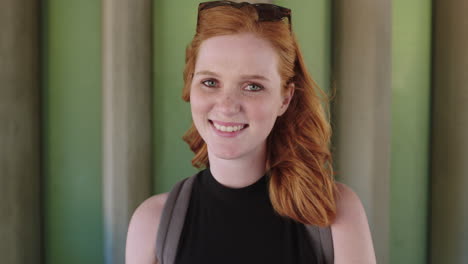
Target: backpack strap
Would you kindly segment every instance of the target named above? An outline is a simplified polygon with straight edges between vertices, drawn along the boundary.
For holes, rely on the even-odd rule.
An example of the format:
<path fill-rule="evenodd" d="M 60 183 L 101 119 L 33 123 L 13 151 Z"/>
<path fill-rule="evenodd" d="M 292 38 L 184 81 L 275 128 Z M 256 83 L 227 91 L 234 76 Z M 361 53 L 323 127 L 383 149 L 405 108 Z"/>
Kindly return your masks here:
<path fill-rule="evenodd" d="M 312 225 L 305 225 L 307 231 L 313 247 L 315 252 L 319 253 L 318 254 L 319 263 L 332 264 L 334 263 L 334 252 L 332 235 L 330 227 L 320 227 Z"/>
<path fill-rule="evenodd" d="M 180 237 L 184 223 L 190 199 L 193 182 L 197 174 L 182 180 L 175 184 L 169 194 L 163 209 L 157 234 L 156 243 L 156 254 L 159 264 L 173 264 L 175 261 L 177 251 Z"/>
<path fill-rule="evenodd" d="M 175 261 L 180 237 L 183 227 L 190 199 L 191 192 L 194 181 L 198 173 L 188 178 L 182 180 L 175 184 L 169 194 L 163 209 L 157 234 L 156 243 L 156 254 L 159 264 L 173 264 Z M 305 225 L 308 234 L 315 252 L 319 253 L 319 263 L 334 264 L 334 253 L 332 236 L 330 227 L 321 227 L 310 225 Z"/>

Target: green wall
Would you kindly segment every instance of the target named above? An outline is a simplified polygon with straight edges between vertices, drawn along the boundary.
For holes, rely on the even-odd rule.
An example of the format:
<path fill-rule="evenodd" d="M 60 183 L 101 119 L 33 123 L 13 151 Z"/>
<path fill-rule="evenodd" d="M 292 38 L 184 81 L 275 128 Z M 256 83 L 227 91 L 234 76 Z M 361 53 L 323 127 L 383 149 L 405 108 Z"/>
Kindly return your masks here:
<path fill-rule="evenodd" d="M 198 2 L 186 0 L 182 1 L 153 1 L 154 33 L 154 86 L 153 90 L 154 96 L 154 135 L 154 192 L 159 193 L 169 191 L 173 184 L 183 178 L 188 177 L 195 173 L 196 169 L 191 166 L 192 153 L 188 146 L 182 139 L 183 134 L 190 126 L 191 122 L 190 105 L 182 100 L 183 76 L 183 71 L 185 56 L 185 48 L 195 33 Z"/>
<path fill-rule="evenodd" d="M 431 76 L 431 0 L 408 1 L 397 0 L 393 2 L 392 61 L 392 127 L 391 179 L 390 256 L 390 263 L 401 263 L 422 264 L 427 262 L 428 219 L 429 181 L 430 100 Z"/>
<path fill-rule="evenodd" d="M 183 85 L 182 73 L 184 65 L 185 49 L 195 32 L 198 1 L 154 1 L 154 140 L 154 150 L 155 183 L 154 192 L 158 193 L 170 190 L 174 183 L 181 179 L 189 176 L 197 171 L 190 164 L 193 155 L 188 146 L 181 138 L 191 123 L 190 106 L 181 99 L 181 93 Z M 331 6 L 330 1 L 299 1 L 295 1 L 275 1 L 275 4 L 282 5 L 292 9 L 293 29 L 297 35 L 309 70 L 318 83 L 324 90 L 328 90 L 330 73 L 331 31 Z"/>
<path fill-rule="evenodd" d="M 44 169 L 43 196 L 44 210 L 45 264 L 79 263 L 103 263 L 101 181 L 101 88 L 100 33 L 101 2 L 92 0 L 80 1 L 48 0 L 43 2 L 42 13 L 42 53 L 43 127 L 43 163 Z"/>
<path fill-rule="evenodd" d="M 330 91 L 331 65 L 331 25 L 332 21 L 331 14 L 331 1 L 327 0 L 316 0 L 312 1 L 302 0 L 275 0 L 274 3 L 291 9 L 292 13 L 291 17 L 293 29 L 296 35 L 308 69 L 313 78 L 324 91 Z"/>

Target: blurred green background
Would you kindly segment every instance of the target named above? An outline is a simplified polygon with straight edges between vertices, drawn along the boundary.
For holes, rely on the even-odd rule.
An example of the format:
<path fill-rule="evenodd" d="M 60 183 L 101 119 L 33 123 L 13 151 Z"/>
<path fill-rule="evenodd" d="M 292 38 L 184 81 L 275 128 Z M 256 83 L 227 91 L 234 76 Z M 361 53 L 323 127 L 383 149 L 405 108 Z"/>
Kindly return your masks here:
<path fill-rule="evenodd" d="M 100 0 L 44 0 L 35 3 L 36 17 L 33 21 L 36 30 L 38 69 L 32 74 L 37 77 L 39 107 L 36 112 L 41 123 L 34 128 L 39 138 L 39 169 L 34 177 L 40 194 L 33 198 L 39 211 L 34 246 L 24 246 L 22 241 L 28 240 L 28 233 L 21 237 L 10 232 L 12 222 L 26 217 L 14 211 L 17 198 L 3 199 L 0 228 L 7 239 L 0 243 L 3 253 L 12 253 L 5 263 L 42 263 L 46 264 L 77 263 L 110 263 L 104 245 L 106 239 L 103 194 L 103 128 L 103 94 L 101 89 L 103 80 L 103 15 L 105 11 Z M 390 5 L 378 11 L 389 15 L 388 35 L 390 42 L 386 51 L 376 49 L 375 53 L 388 52 L 390 57 L 381 63 L 389 65 L 390 90 L 384 98 L 389 105 L 389 140 L 388 203 L 381 205 L 388 209 L 388 236 L 373 238 L 377 249 L 379 263 L 461 263 L 468 258 L 466 251 L 467 223 L 463 225 L 456 240 L 439 242 L 458 249 L 458 258 L 452 256 L 453 262 L 437 262 L 436 259 L 444 259 L 444 252 L 431 259 L 431 233 L 437 233 L 431 225 L 431 200 L 434 193 L 431 187 L 431 138 L 434 121 L 433 95 L 435 46 L 435 0 L 389 1 Z M 166 192 L 178 181 L 197 171 L 191 165 L 192 153 L 181 137 L 191 124 L 190 107 L 181 98 L 185 48 L 195 33 L 198 1 L 180 1 L 160 0 L 151 2 L 151 62 L 152 140 L 151 153 L 152 169 L 151 173 L 152 194 Z M 337 37 L 336 30 L 344 2 L 323 0 L 279 0 L 272 2 L 292 9 L 293 31 L 297 34 L 309 71 L 322 89 L 330 93 L 341 88 L 336 83 L 337 58 L 342 55 L 333 48 L 348 45 Z M 5 28 L 25 15 L 23 9 L 28 3 L 15 4 L 12 0 L 1 4 Z M 8 148 L 4 147 L 1 158 L 6 162 L 0 163 L 2 191 L 5 195 L 16 182 L 14 171 L 8 168 Z M 2 84 L 3 99 L 0 113 L 7 121 L 13 108 L 7 100 L 9 93 Z M 0 135 L 4 140 L 0 147 L 7 146 L 8 137 L 15 138 L 6 125 Z M 6 83 L 17 83 L 6 79 L 10 75 L 5 58 L 0 81 L 5 77 Z M 368 212 L 380 204 L 375 204 L 363 194 L 362 199 Z M 347 180 L 338 163 L 337 179 L 353 185 L 352 180 Z M 335 130 L 346 132 L 347 126 L 334 121 L 332 112 L 332 120 Z M 379 228 L 379 217 L 371 217 L 371 229 Z M 466 199 L 461 201 L 463 210 L 457 216 L 467 217 Z M 0 49 L 6 55 L 10 46 L 5 44 Z M 372 39 L 367 31 L 357 32 L 366 38 Z M 128 1 L 127 8 L 130 12 L 136 2 Z M 356 4 L 365 7 L 370 3 L 356 0 Z M 20 187 L 9 197 L 19 197 Z M 466 84 L 461 93 L 468 99 Z M 26 33 L 20 32 L 15 34 L 20 40 Z M 461 130 L 467 131 L 468 124 L 464 121 Z M 378 108 L 380 103 L 377 99 L 371 109 Z M 22 254 L 35 256 L 33 262 Z M 379 13 L 375 13 L 373 19 L 378 22 Z M 112 263 L 124 263 L 121 258 Z M 459 56 L 468 57 L 466 51 Z M 367 67 L 356 63 L 355 67 Z M 356 51 L 355 57 L 363 55 Z"/>

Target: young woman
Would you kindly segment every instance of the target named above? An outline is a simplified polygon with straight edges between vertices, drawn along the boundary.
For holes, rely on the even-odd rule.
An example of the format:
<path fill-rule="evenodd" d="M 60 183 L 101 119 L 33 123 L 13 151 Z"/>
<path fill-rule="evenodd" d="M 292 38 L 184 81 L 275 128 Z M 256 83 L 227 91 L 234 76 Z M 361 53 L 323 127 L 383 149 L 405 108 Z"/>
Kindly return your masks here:
<path fill-rule="evenodd" d="M 326 263 L 318 258 L 320 254 L 306 227 L 320 227 L 324 230 L 329 230 L 330 248 L 335 263 L 375 263 L 372 241 L 363 205 L 353 191 L 333 179 L 332 160 L 329 148 L 331 131 L 329 123 L 324 113 L 322 95 L 307 71 L 296 39 L 291 29 L 290 9 L 268 4 L 253 4 L 215 1 L 200 4 L 196 34 L 187 49 L 184 79 L 183 99 L 190 103 L 194 126 L 185 134 L 184 139 L 195 153 L 192 165 L 204 169 L 194 177 L 188 207 L 183 219 L 168 221 L 169 226 L 177 222 L 183 223 L 183 228 L 177 240 L 177 247 L 171 249 L 175 255 L 173 263 Z M 156 254 L 156 236 L 163 232 L 159 228 L 164 210 L 171 211 L 166 204 L 168 193 L 153 196 L 140 205 L 133 215 L 128 232 L 126 258 L 127 264 L 161 263 Z"/>

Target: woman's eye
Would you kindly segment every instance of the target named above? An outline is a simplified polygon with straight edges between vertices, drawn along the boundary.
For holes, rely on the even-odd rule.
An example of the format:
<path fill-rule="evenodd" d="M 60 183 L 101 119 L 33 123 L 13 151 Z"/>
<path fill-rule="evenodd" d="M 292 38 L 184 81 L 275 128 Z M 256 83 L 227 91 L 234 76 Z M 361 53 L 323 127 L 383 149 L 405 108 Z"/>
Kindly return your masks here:
<path fill-rule="evenodd" d="M 263 90 L 263 87 L 259 85 L 252 83 L 250 84 L 248 84 L 246 88 L 246 90 L 251 91 L 258 91 Z"/>
<path fill-rule="evenodd" d="M 205 86 L 210 87 L 215 87 L 216 85 L 216 81 L 212 80 L 206 80 L 202 82 Z"/>

